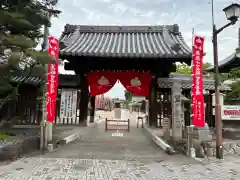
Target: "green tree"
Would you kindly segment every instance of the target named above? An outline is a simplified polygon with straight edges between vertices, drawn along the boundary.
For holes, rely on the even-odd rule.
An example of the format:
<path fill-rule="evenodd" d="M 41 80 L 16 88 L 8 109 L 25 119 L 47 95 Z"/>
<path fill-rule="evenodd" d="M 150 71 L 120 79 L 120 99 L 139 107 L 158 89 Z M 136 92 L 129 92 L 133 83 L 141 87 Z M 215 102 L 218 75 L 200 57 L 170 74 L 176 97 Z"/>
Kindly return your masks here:
<path fill-rule="evenodd" d="M 192 69 L 191 66 L 189 66 L 185 64 L 178 64 L 176 69 L 176 73 L 183 74 L 191 74 L 192 73 Z"/>
<path fill-rule="evenodd" d="M 0 97 L 6 99 L 10 98 L 10 99 L 14 98 L 16 94 L 21 83 L 24 83 L 29 76 L 31 76 L 32 72 L 35 68 L 43 68 L 43 66 L 50 61 L 50 57 L 48 56 L 47 52 L 41 52 L 34 50 L 40 41 L 43 36 L 42 29 L 43 25 L 50 27 L 51 25 L 50 21 L 47 15 L 50 13 L 51 15 L 56 16 L 61 12 L 55 9 L 58 0 L 44 0 L 40 1 L 30 0 L 1 0 L 0 3 L 0 59 L 5 63 L 0 68 Z M 12 72 L 17 72 L 15 71 L 20 71 L 24 72 L 25 80 L 13 87 L 11 81 Z"/>
<path fill-rule="evenodd" d="M 225 98 L 225 100 L 235 100 L 240 99 L 240 68 L 234 68 L 228 73 L 224 73 L 225 80 L 230 79 L 228 80 L 232 80 L 234 81 L 233 83 L 229 85 L 231 89 L 231 91 L 227 92 Z"/>
<path fill-rule="evenodd" d="M 204 70 L 208 68 L 212 67 L 212 64 L 207 62 L 205 63 L 203 63 L 203 70 Z"/>
<path fill-rule="evenodd" d="M 189 66 L 183 63 L 184 64 L 177 64 L 176 69 L 176 73 L 183 74 L 191 74 L 192 73 L 192 69 L 191 66 Z M 212 66 L 211 64 L 207 62 L 208 63 L 203 63 L 203 70 L 204 70 Z"/>
<path fill-rule="evenodd" d="M 132 99 L 133 94 L 129 91 L 127 90 L 124 91 L 125 98 L 127 101 L 131 101 Z"/>
<path fill-rule="evenodd" d="M 228 78 L 230 78 L 234 80 L 238 79 L 239 77 L 240 79 L 240 68 L 235 68 L 231 70 L 228 74 Z"/>
<path fill-rule="evenodd" d="M 231 89 L 231 91 L 227 92 L 225 98 L 225 100 L 236 100 L 240 99 L 240 82 L 239 80 L 235 82 L 233 82 L 233 83 L 229 85 Z"/>

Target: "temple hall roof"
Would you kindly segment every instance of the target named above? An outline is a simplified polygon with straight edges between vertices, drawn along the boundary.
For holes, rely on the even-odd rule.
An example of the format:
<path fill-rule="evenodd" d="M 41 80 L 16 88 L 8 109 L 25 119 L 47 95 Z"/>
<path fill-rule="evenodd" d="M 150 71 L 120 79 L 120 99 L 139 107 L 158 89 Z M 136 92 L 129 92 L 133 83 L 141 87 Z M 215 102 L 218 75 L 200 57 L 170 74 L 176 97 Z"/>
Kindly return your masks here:
<path fill-rule="evenodd" d="M 191 61 L 191 50 L 185 42 L 181 33 L 179 29 L 178 25 L 154 26 L 97 26 L 75 25 L 66 25 L 61 37 L 60 40 L 65 46 L 60 53 L 61 56 L 80 56 L 103 57 L 115 57 L 138 58 L 168 58 L 179 59 L 188 63 L 192 62 Z"/>
<path fill-rule="evenodd" d="M 11 82 L 13 83 L 17 83 L 24 82 L 24 84 L 29 84 L 37 86 L 41 84 L 42 82 L 46 82 L 45 81 L 41 76 L 36 76 L 36 74 L 31 75 L 30 77 L 26 77 L 24 74 L 16 73 L 11 76 Z M 80 76 L 78 75 L 60 74 L 58 76 L 58 87 L 75 88 L 79 86 L 80 82 Z"/>
<path fill-rule="evenodd" d="M 231 69 L 238 68 L 240 67 L 240 28 L 238 28 L 238 46 L 233 53 L 228 56 L 224 59 L 219 61 L 219 72 L 222 73 L 227 73 L 231 71 Z M 211 67 L 205 70 L 206 71 L 212 72 L 214 71 L 214 67 Z"/>
<path fill-rule="evenodd" d="M 220 61 L 219 62 L 219 72 L 222 73 L 227 73 L 231 71 L 231 69 L 237 68 L 240 67 L 240 51 L 237 49 L 235 52 L 228 56 L 224 59 Z M 208 71 L 210 72 L 214 71 L 214 67 L 211 67 L 207 69 L 204 71 Z"/>
<path fill-rule="evenodd" d="M 182 89 L 191 89 L 192 87 L 192 77 L 191 75 L 183 74 L 170 74 L 169 78 L 158 78 L 158 86 L 161 88 L 171 88 L 174 81 L 178 81 L 181 82 L 182 86 Z M 215 81 L 204 76 L 203 78 L 204 90 L 214 90 L 215 88 Z M 227 85 L 222 83 L 220 86 L 220 90 L 223 91 L 229 91 L 232 89 Z"/>

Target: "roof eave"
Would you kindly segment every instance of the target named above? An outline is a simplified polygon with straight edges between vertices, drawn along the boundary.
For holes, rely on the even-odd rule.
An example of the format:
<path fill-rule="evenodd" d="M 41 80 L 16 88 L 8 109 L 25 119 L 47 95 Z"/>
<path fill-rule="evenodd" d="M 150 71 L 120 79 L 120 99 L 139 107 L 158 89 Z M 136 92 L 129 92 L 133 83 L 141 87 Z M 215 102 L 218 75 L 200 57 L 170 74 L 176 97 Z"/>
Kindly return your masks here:
<path fill-rule="evenodd" d="M 239 61 L 240 57 L 240 52 L 238 47 L 235 52 L 228 56 L 224 59 L 219 62 L 219 66 L 218 66 L 220 74 L 221 73 L 228 73 L 231 69 L 231 64 L 236 61 Z M 204 70 L 207 72 L 214 72 L 214 66 L 211 67 Z M 240 68 L 240 65 L 239 66 Z"/>
<path fill-rule="evenodd" d="M 147 55 L 140 56 L 142 55 L 132 55 L 124 54 L 126 55 L 118 54 L 120 55 L 116 54 L 79 54 L 68 52 L 69 53 L 61 52 L 60 53 L 60 59 L 68 59 L 69 62 L 71 62 L 71 58 L 74 57 L 93 57 L 93 58 L 97 57 L 106 58 L 106 59 L 111 58 L 121 58 L 138 59 L 173 59 L 177 61 L 175 62 L 183 62 L 189 64 L 191 64 L 192 56 L 190 53 L 185 55 L 168 56 L 166 55 L 164 56 L 152 55 L 151 54 L 146 56 Z"/>
<path fill-rule="evenodd" d="M 191 51 L 187 44 L 185 42 L 179 30 L 178 25 L 160 26 L 88 26 L 70 25 L 66 25 L 63 34 L 67 37 L 61 41 L 67 45 L 67 47 L 61 50 L 60 55 L 62 59 L 66 59 L 71 56 L 86 57 L 91 57 L 114 58 L 130 58 L 159 59 L 180 59 L 173 62 L 184 62 L 190 65 L 192 56 Z M 113 51 L 102 53 L 101 52 L 93 53 L 89 52 L 86 50 L 83 52 L 72 52 L 72 47 L 76 51 L 75 45 L 81 34 L 75 32 L 86 33 L 96 33 L 123 32 L 121 33 L 131 32 L 135 33 L 140 32 L 146 33 L 144 32 L 158 33 L 163 34 L 159 36 L 157 35 L 154 36 L 164 39 L 157 40 L 167 44 L 163 45 L 168 48 L 160 48 L 159 54 L 147 54 L 146 52 L 142 53 L 137 52 L 138 54 L 127 53 L 123 53 L 117 54 Z M 66 44 L 67 43 L 66 39 L 70 39 L 71 39 L 72 43 Z M 175 50 L 177 46 L 182 47 L 178 50 Z M 74 32 L 76 36 L 70 37 L 68 36 L 73 36 Z M 161 51 L 165 49 L 166 52 Z M 153 43 L 157 43 L 154 40 Z M 152 41 L 150 37 L 148 38 Z M 152 52 L 156 51 L 156 47 L 154 51 Z M 171 35 L 169 34 L 171 31 Z M 92 37 L 96 38 L 95 36 Z M 169 54 L 171 55 L 164 55 Z"/>

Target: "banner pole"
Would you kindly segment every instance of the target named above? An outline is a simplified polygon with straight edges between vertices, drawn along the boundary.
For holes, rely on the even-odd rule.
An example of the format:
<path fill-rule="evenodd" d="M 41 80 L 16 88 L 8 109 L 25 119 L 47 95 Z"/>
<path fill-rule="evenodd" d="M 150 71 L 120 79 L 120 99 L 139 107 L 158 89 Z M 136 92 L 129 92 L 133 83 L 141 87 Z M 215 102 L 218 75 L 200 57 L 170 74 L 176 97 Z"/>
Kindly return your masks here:
<path fill-rule="evenodd" d="M 191 69 L 192 73 L 191 71 L 192 78 L 193 80 L 193 47 L 194 41 L 193 43 L 194 39 L 194 36 L 195 32 L 194 28 L 192 28 L 192 45 L 191 43 L 192 49 L 192 58 L 191 65 Z M 193 101 L 192 103 L 193 99 L 192 89 L 191 92 L 191 100 L 192 98 L 191 105 L 191 114 L 190 121 L 191 119 L 190 125 L 194 124 L 193 123 Z"/>
<path fill-rule="evenodd" d="M 40 126 L 41 130 L 40 141 L 40 147 L 43 154 L 47 146 L 47 142 L 46 125 L 46 98 L 47 80 L 48 66 L 46 63 L 44 66 L 45 75 L 44 80 L 45 81 L 43 86 L 42 87 L 42 120 Z M 42 51 L 46 51 L 48 44 L 48 32 L 49 30 L 47 26 L 45 24 L 44 29 L 44 36 L 42 46 Z"/>
<path fill-rule="evenodd" d="M 193 45 L 194 41 L 193 43 L 195 31 L 193 27 L 192 29 L 192 45 L 191 43 L 192 47 L 192 52 L 193 50 Z M 193 66 L 193 53 L 192 56 L 191 66 Z M 193 68 L 192 71 L 193 73 Z"/>

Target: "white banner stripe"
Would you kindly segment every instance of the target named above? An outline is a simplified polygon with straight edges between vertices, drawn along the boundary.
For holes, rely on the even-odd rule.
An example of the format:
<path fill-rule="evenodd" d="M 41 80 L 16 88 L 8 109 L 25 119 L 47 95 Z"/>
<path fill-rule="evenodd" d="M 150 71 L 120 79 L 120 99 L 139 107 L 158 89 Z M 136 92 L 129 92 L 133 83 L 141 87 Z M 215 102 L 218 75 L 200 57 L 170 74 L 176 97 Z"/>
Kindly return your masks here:
<path fill-rule="evenodd" d="M 74 125 L 76 123 L 76 119 L 77 103 L 77 90 L 73 89 L 62 89 L 61 99 L 60 110 L 60 123 L 63 123 L 64 120 L 66 124 L 67 120 L 70 124 L 73 120 Z"/>

